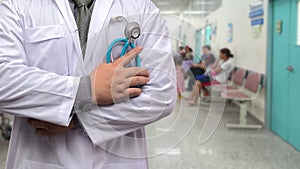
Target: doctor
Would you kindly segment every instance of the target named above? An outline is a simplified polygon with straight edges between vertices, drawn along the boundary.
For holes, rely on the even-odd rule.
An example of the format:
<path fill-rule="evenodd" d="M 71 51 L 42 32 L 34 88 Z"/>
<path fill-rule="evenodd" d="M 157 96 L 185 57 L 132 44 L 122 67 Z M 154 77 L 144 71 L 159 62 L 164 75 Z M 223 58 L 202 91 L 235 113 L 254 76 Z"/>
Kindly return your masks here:
<path fill-rule="evenodd" d="M 15 119 L 6 168 L 11 169 L 138 169 L 147 168 L 147 159 L 144 126 L 169 115 L 175 106 L 176 96 L 175 68 L 172 63 L 171 46 L 165 22 L 159 15 L 159 11 L 150 0 L 95 0 L 79 6 L 78 1 L 58 0 L 5 0 L 0 6 L 0 110 L 15 115 Z M 132 51 L 122 58 L 110 64 L 103 64 L 105 53 L 107 49 L 105 29 L 109 23 L 110 17 L 123 16 L 141 25 L 142 35 L 136 42 L 139 47 Z M 142 68 L 126 68 L 138 53 L 140 55 Z M 145 85 L 142 89 L 129 87 L 138 85 Z"/>

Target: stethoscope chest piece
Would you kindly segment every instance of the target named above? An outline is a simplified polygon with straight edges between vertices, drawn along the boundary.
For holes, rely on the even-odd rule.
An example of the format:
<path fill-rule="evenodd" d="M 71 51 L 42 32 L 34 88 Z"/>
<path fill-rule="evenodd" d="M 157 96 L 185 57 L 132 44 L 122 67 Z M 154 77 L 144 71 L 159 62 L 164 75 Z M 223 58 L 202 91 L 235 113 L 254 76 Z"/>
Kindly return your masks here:
<path fill-rule="evenodd" d="M 138 23 L 134 22 L 129 22 L 131 23 L 128 23 L 125 29 L 125 32 L 124 33 L 126 38 L 129 39 L 135 39 L 139 38 L 139 37 L 141 33 L 140 27 Z"/>
<path fill-rule="evenodd" d="M 107 52 L 106 57 L 106 63 L 111 63 L 112 61 L 112 54 L 111 56 L 112 50 L 116 45 L 123 44 L 123 47 L 120 57 L 122 57 L 128 52 L 129 48 L 133 49 L 136 47 L 132 41 L 140 37 L 141 33 L 140 25 L 136 22 L 128 22 L 126 18 L 122 16 L 117 16 L 119 17 L 112 17 L 109 23 L 108 28 L 109 30 L 110 24 L 112 24 L 114 22 L 125 22 L 126 24 L 124 32 L 125 38 L 118 38 L 113 41 L 110 45 Z M 139 56 L 135 57 L 136 67 L 141 67 L 141 61 Z"/>

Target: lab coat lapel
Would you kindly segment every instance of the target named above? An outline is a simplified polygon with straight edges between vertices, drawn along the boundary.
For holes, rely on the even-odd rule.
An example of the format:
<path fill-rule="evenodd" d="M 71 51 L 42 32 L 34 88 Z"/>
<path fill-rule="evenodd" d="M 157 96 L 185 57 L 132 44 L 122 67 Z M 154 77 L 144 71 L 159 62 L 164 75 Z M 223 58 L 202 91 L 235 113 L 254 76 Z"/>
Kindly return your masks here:
<path fill-rule="evenodd" d="M 56 4 L 60 11 L 63 17 L 67 27 L 72 34 L 78 31 L 78 28 L 72 11 L 69 6 L 69 1 L 67 0 L 55 0 Z M 75 56 L 73 57 L 79 57 L 77 58 L 79 61 L 79 65 L 74 65 L 76 66 L 80 66 L 78 67 L 83 68 L 83 59 L 82 54 L 79 37 L 78 33 L 77 33 L 73 35 L 75 36 L 71 36 L 72 38 L 73 43 L 76 49 L 76 51 L 77 55 Z"/>
<path fill-rule="evenodd" d="M 88 65 L 88 63 L 93 52 L 97 44 L 96 43 L 94 38 L 92 38 L 104 28 L 105 21 L 109 13 L 111 7 L 113 3 L 113 0 L 94 0 L 96 1 L 95 4 L 93 11 L 89 29 L 88 36 L 90 38 L 88 38 L 86 54 L 85 61 L 85 65 Z"/>
<path fill-rule="evenodd" d="M 64 19 L 66 24 L 67 24 L 67 26 L 71 32 L 73 32 L 77 30 L 77 27 L 76 22 L 74 18 L 73 14 L 70 8 L 68 3 L 69 3 L 68 0 L 55 0 L 56 4 L 60 11 Z"/>
<path fill-rule="evenodd" d="M 88 37 L 94 36 L 93 35 L 93 34 L 99 31 L 103 28 L 104 24 L 109 12 L 113 2 L 113 0 L 96 0 L 95 5 L 93 11 L 93 12 L 89 29 Z"/>

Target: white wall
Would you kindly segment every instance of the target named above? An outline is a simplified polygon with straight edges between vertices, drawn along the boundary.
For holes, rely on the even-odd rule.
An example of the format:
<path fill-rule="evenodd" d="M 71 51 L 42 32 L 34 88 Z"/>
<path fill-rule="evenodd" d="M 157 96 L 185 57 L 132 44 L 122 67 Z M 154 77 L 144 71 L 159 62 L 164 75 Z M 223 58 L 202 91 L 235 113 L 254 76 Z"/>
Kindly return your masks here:
<path fill-rule="evenodd" d="M 211 23 L 217 23 L 218 29 L 216 38 L 213 44 L 216 49 L 219 49 L 223 47 L 230 47 L 236 56 L 235 63 L 237 66 L 256 71 L 265 74 L 266 72 L 266 63 L 267 41 L 267 12 L 268 0 L 264 0 L 265 10 L 265 24 L 261 28 L 261 37 L 257 39 L 253 37 L 253 29 L 250 25 L 249 12 L 249 6 L 251 3 L 258 2 L 258 0 L 224 0 L 223 7 L 218 10 L 204 20 L 199 24 L 199 27 L 204 27 L 206 22 Z M 228 31 L 227 27 L 228 23 L 233 23 L 233 43 L 228 43 L 227 41 Z"/>
<path fill-rule="evenodd" d="M 183 35 L 187 35 L 187 44 L 194 48 L 195 48 L 195 30 L 206 27 L 206 23 L 215 25 L 216 23 L 218 29 L 217 34 L 212 43 L 212 46 L 216 52 L 221 48 L 226 47 L 230 48 L 236 56 L 235 61 L 235 65 L 241 67 L 261 73 L 266 74 L 266 63 L 267 41 L 267 27 L 268 17 L 267 19 L 268 0 L 264 0 L 265 16 L 265 24 L 261 28 L 261 35 L 258 39 L 253 37 L 253 29 L 250 25 L 249 12 L 249 4 L 257 2 L 260 0 L 223 0 L 223 6 L 209 16 L 204 19 L 200 19 L 200 18 L 193 15 L 179 17 L 166 15 L 165 17 L 167 20 L 171 35 L 173 35 L 182 40 Z M 228 23 L 233 23 L 234 28 L 233 29 L 233 43 L 228 43 L 227 41 L 228 31 L 227 27 Z M 182 25 L 182 32 L 183 32 L 180 38 L 178 34 L 180 25 Z"/>
<path fill-rule="evenodd" d="M 195 47 L 195 33 L 197 29 L 193 24 L 177 16 L 169 15 L 164 15 L 165 20 L 166 19 L 171 38 L 173 43 L 173 50 L 176 51 L 177 43 L 177 41 L 179 41 L 179 45 L 180 47 L 184 36 L 186 36 L 187 40 L 186 38 L 187 45 L 189 45 L 193 50 Z M 181 32 L 180 30 L 181 28 Z"/>
<path fill-rule="evenodd" d="M 251 21 L 249 17 L 249 11 L 250 13 L 249 4 L 258 2 L 260 0 L 224 0 L 223 6 L 206 18 L 201 20 L 199 18 L 190 16 L 186 18 L 182 18 L 187 21 L 180 23 L 178 18 L 173 17 L 173 20 L 168 16 L 166 16 L 170 30 L 170 34 L 178 37 L 178 29 L 179 25 L 182 25 L 182 32 L 187 35 L 187 43 L 193 48 L 195 48 L 195 31 L 201 28 L 205 28 L 207 22 L 209 24 L 217 25 L 217 34 L 212 42 L 212 46 L 215 52 L 224 47 L 227 47 L 231 49 L 235 55 L 235 66 L 244 68 L 253 71 L 266 74 L 267 46 L 267 26 L 268 20 L 267 16 L 268 12 L 268 0 L 264 0 L 264 14 L 265 24 L 261 28 L 261 36 L 258 38 L 254 38 L 251 25 Z M 265 93 L 263 88 L 259 98 L 249 105 L 249 111 L 260 120 L 264 123 L 265 111 Z M 228 35 L 228 29 L 227 27 L 228 23 L 233 23 L 233 43 L 228 43 L 227 39 Z"/>

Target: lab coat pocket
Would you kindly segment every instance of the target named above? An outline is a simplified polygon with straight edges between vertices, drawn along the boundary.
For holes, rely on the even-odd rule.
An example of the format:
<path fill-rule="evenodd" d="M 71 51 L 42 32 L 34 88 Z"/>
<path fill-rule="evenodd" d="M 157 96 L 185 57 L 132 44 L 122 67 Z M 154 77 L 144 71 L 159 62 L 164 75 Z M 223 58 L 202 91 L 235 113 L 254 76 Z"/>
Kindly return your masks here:
<path fill-rule="evenodd" d="M 21 169 L 64 169 L 64 168 L 55 164 L 43 164 L 38 162 L 26 160 L 23 160 L 22 164 L 21 165 Z"/>
<path fill-rule="evenodd" d="M 47 26 L 44 26 L 24 29 L 24 34 L 25 48 L 28 62 L 28 66 L 35 67 L 62 75 L 68 75 L 67 42 L 65 36 L 66 32 L 63 25 L 51 25 Z"/>

